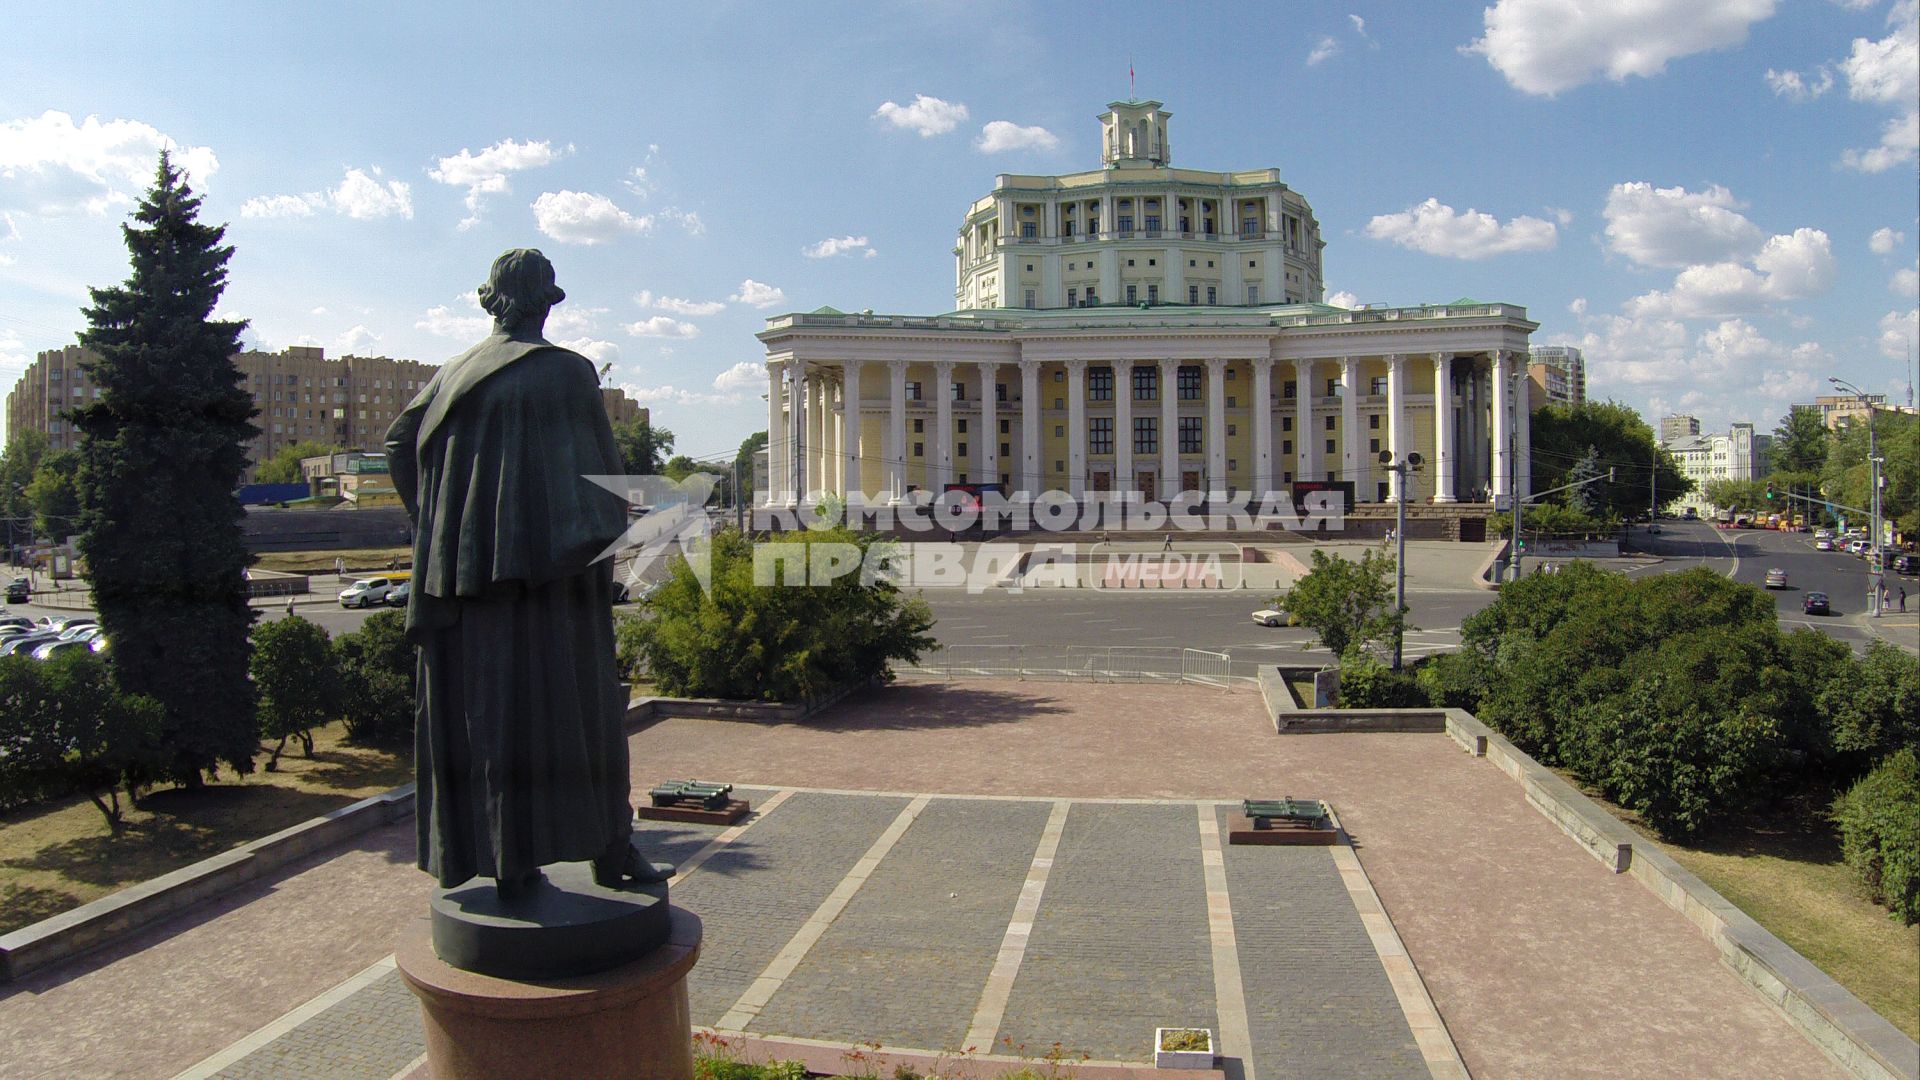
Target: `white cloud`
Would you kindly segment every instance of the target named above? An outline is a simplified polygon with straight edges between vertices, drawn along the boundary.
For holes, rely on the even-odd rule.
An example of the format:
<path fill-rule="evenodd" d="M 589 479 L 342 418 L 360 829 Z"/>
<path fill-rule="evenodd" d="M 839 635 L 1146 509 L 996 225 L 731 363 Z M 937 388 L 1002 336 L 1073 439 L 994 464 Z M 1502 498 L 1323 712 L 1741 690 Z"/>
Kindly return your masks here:
<path fill-rule="evenodd" d="M 1797 71 L 1766 70 L 1764 77 L 1776 96 L 1784 97 L 1795 103 L 1801 103 L 1816 99 L 1830 90 L 1834 82 L 1832 72 L 1822 65 L 1814 71 L 1810 77 L 1804 77 Z"/>
<path fill-rule="evenodd" d="M 1920 299 L 1920 271 L 1913 267 L 1907 267 L 1895 271 L 1891 277 L 1888 286 L 1889 290 L 1897 295 L 1910 299 Z"/>
<path fill-rule="evenodd" d="M 1770 400 L 1803 399 L 1816 388 L 1819 373 L 1829 368 L 1833 358 L 1814 342 L 1793 345 L 1772 341 L 1745 319 L 1726 319 L 1691 337 L 1682 323 L 1664 317 L 1640 318 L 1601 316 L 1580 319 L 1586 333 L 1555 342 L 1580 346 L 1588 357 L 1594 382 L 1643 389 L 1661 389 L 1680 394 L 1679 408 L 1711 411 L 1735 394 L 1755 393 Z M 1653 405 L 1656 415 L 1670 410 L 1665 396 L 1656 396 Z"/>
<path fill-rule="evenodd" d="M 545 325 L 546 331 L 552 336 L 584 336 L 597 329 L 600 316 L 608 314 L 608 308 L 584 306 L 568 303 L 552 309 Z"/>
<path fill-rule="evenodd" d="M 851 235 L 834 238 L 828 238 L 804 248 L 801 253 L 807 258 L 818 259 L 850 254 L 860 251 L 872 253 L 868 238 L 864 235 L 856 237 Z"/>
<path fill-rule="evenodd" d="M 949 132 L 970 117 L 965 104 L 953 103 L 917 93 L 912 104 L 903 106 L 890 100 L 883 103 L 873 115 L 896 128 L 914 131 L 923 137 L 931 137 Z"/>
<path fill-rule="evenodd" d="M 476 153 L 464 148 L 457 154 L 439 159 L 428 175 L 439 183 L 467 188 L 465 203 L 469 215 L 458 227 L 465 229 L 478 222 L 482 196 L 509 191 L 508 178 L 511 173 L 546 166 L 574 149 L 571 145 L 556 150 L 548 140 L 520 142 L 508 138 L 489 146 Z"/>
<path fill-rule="evenodd" d="M 325 209 L 360 221 L 395 216 L 407 219 L 413 218 L 410 184 L 402 181 L 382 179 L 382 171 L 375 166 L 370 172 L 357 168 L 348 168 L 339 184 L 325 191 L 291 195 L 254 196 L 241 205 L 241 216 L 247 218 L 276 218 L 309 217 Z"/>
<path fill-rule="evenodd" d="M 415 323 L 415 328 L 440 336 L 460 340 L 472 340 L 486 335 L 491 330 L 492 320 L 479 306 L 476 292 L 470 291 L 455 299 L 455 305 L 442 305 L 431 308 Z"/>
<path fill-rule="evenodd" d="M 620 348 L 614 343 L 584 336 L 576 338 L 556 340 L 556 344 L 579 353 L 598 363 L 607 364 L 617 364 L 620 359 Z"/>
<path fill-rule="evenodd" d="M 1326 297 L 1324 301 L 1327 305 L 1344 308 L 1354 308 L 1360 306 L 1360 302 L 1355 294 L 1342 289 Z"/>
<path fill-rule="evenodd" d="M 1532 216 L 1519 216 L 1502 225 L 1494 216 L 1471 209 L 1461 213 L 1431 197 L 1402 213 L 1374 216 L 1365 228 L 1368 236 L 1429 254 L 1473 260 L 1503 253 L 1552 250 L 1558 242 L 1555 224 Z"/>
<path fill-rule="evenodd" d="M 1850 55 L 1839 64 L 1848 81 L 1850 98 L 1858 101 L 1891 106 L 1901 113 L 1884 124 L 1879 145 L 1868 149 L 1848 149 L 1842 154 L 1841 165 L 1874 174 L 1913 159 L 1920 148 L 1920 67 L 1920 2 L 1901 0 L 1890 8 L 1886 22 L 1893 30 L 1882 39 L 1854 39 Z"/>
<path fill-rule="evenodd" d="M 1741 206 L 1728 189 L 1714 184 L 1702 192 L 1689 192 L 1684 187 L 1656 188 L 1646 181 L 1615 184 L 1610 191 L 1603 213 L 1607 223 L 1605 230 L 1610 249 L 1646 266 L 1673 267 L 1745 257 L 1761 243 L 1763 232 L 1734 208 Z"/>
<path fill-rule="evenodd" d="M 5 181 L 6 196 L 15 208 L 39 214 L 87 213 L 102 214 L 115 202 L 129 202 L 133 194 L 152 185 L 161 148 L 169 148 L 172 161 L 197 191 L 219 167 L 214 151 L 204 146 L 185 146 L 144 122 L 122 119 L 102 121 L 91 114 L 77 124 L 68 113 L 50 110 L 38 116 L 0 123 L 0 180 Z"/>
<path fill-rule="evenodd" d="M 1349 14 L 1348 17 L 1356 33 L 1363 38 L 1371 40 L 1370 36 L 1367 33 L 1364 18 L 1357 14 Z"/>
<path fill-rule="evenodd" d="M 1895 230 L 1889 227 L 1881 227 L 1871 234 L 1869 241 L 1870 250 L 1878 254 L 1890 254 L 1905 238 L 1904 232 Z"/>
<path fill-rule="evenodd" d="M 1772 302 L 1803 299 L 1824 294 L 1832 285 L 1835 267 L 1828 236 L 1818 229 L 1802 228 L 1791 234 L 1773 236 L 1752 259 L 1752 267 L 1733 262 L 1693 265 L 1679 272 L 1670 291 L 1653 291 L 1630 299 L 1624 307 L 1630 316 L 1690 318 L 1727 316 L 1755 312 Z"/>
<path fill-rule="evenodd" d="M 345 355 L 368 355 L 380 339 L 364 325 L 356 325 L 337 337 L 332 347 L 335 353 Z"/>
<path fill-rule="evenodd" d="M 716 377 L 713 384 L 716 390 L 726 393 L 741 393 L 751 391 L 764 392 L 768 385 L 767 370 L 763 363 L 752 361 L 741 361 Z"/>
<path fill-rule="evenodd" d="M 1910 111 L 1903 116 L 1887 121 L 1883 127 L 1879 146 L 1864 150 L 1852 148 L 1843 151 L 1841 163 L 1845 167 L 1868 173 L 1878 173 L 1913 159 L 1920 148 L 1920 112 Z"/>
<path fill-rule="evenodd" d="M 565 190 L 541 193 L 532 204 L 536 226 L 541 233 L 561 242 L 596 245 L 629 233 L 645 233 L 652 228 L 653 221 L 650 215 L 633 215 L 623 210 L 603 195 Z"/>
<path fill-rule="evenodd" d="M 760 308 L 767 308 L 787 302 L 787 298 L 780 288 L 762 283 L 749 278 L 743 281 L 739 291 L 729 296 L 728 300 Z"/>
<path fill-rule="evenodd" d="M 1910 350 L 1920 338 L 1920 306 L 1903 313 L 1895 311 L 1887 312 L 1877 323 L 1880 331 L 1879 348 L 1882 356 L 1907 362 L 1911 355 Z"/>
<path fill-rule="evenodd" d="M 725 309 L 726 304 L 722 301 L 696 301 L 687 299 L 665 296 L 656 297 L 650 290 L 643 290 L 634 295 L 634 303 L 643 308 L 652 308 L 690 317 L 698 317 L 714 315 Z"/>
<path fill-rule="evenodd" d="M 625 324 L 624 328 L 628 334 L 637 337 L 691 338 L 699 335 L 700 329 L 697 325 L 663 315 Z"/>
<path fill-rule="evenodd" d="M 706 232 L 704 223 L 697 213 L 669 207 L 658 211 L 657 216 L 661 221 L 678 226 L 690 235 L 702 235 Z"/>
<path fill-rule="evenodd" d="M 982 153 L 995 153 L 1022 150 L 1056 150 L 1060 144 L 1059 138 L 1042 126 L 1020 126 L 1004 119 L 987 122 L 973 145 Z"/>
<path fill-rule="evenodd" d="M 1499 0 L 1482 14 L 1485 34 L 1464 49 L 1481 55 L 1516 88 L 1528 94 L 1551 95 L 1580 86 L 1603 74 L 1618 83 L 1630 76 L 1650 77 L 1663 71 L 1670 60 L 1743 43 L 1752 24 L 1772 16 L 1777 0 L 1596 0 Z"/>
<path fill-rule="evenodd" d="M 1337 54 L 1340 50 L 1339 43 L 1331 36 L 1322 36 L 1310 51 L 1305 60 L 1306 66 L 1315 66 Z"/>
<path fill-rule="evenodd" d="M 311 309 L 309 314 L 315 316 L 325 316 L 331 313 L 325 306 L 318 306 Z"/>

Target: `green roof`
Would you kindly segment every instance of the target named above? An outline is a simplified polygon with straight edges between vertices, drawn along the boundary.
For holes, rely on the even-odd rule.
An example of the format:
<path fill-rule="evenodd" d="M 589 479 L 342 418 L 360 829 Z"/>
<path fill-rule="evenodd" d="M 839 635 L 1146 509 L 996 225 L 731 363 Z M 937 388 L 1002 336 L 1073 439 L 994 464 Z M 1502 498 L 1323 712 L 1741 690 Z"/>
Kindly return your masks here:
<path fill-rule="evenodd" d="M 830 306 L 823 306 L 808 313 L 813 315 L 836 316 L 845 315 L 846 313 Z"/>

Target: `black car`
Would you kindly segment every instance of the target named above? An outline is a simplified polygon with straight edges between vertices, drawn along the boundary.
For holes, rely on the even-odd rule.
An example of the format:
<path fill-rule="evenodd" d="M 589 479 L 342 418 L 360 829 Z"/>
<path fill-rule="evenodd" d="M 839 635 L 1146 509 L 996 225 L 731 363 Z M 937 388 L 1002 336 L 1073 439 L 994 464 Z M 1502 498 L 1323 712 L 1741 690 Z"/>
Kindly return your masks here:
<path fill-rule="evenodd" d="M 27 603 L 31 596 L 31 586 L 26 578 L 16 578 L 7 585 L 5 596 L 6 602 L 12 604 L 20 604 Z"/>
<path fill-rule="evenodd" d="M 1892 561 L 1892 568 L 1897 574 L 1910 575 L 1920 574 L 1920 557 L 1912 554 L 1901 554 Z"/>
<path fill-rule="evenodd" d="M 1831 614 L 1828 595 L 1822 592 L 1813 591 L 1804 594 L 1803 603 L 1803 613 L 1808 614 L 1826 615 Z"/>

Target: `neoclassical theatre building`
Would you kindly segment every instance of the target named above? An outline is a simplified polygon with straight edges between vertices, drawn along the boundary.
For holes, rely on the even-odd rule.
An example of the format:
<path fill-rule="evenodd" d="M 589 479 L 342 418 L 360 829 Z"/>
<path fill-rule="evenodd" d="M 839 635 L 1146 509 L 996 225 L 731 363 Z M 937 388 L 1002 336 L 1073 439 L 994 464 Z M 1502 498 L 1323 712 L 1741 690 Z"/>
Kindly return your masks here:
<path fill-rule="evenodd" d="M 1408 502 L 1470 502 L 1528 489 L 1527 355 L 1533 324 L 1520 306 L 1464 300 L 1444 305 L 1345 309 L 1322 304 L 1322 239 L 1310 205 L 1272 169 L 1221 173 L 1171 167 L 1169 111 L 1149 101 L 1113 103 L 1102 117 L 1103 168 L 1060 176 L 1000 175 L 991 192 L 967 209 L 955 246 L 957 311 L 935 316 L 848 314 L 830 308 L 772 318 L 762 333 L 769 376 L 767 505 L 782 507 L 830 493 L 871 504 L 959 484 L 998 484 L 1008 493 L 1063 490 L 1077 497 L 1133 491 L 1164 500 L 1190 490 L 1211 499 L 1284 490 L 1298 480 L 1352 481 L 1362 503 L 1401 498 L 1379 452 L 1425 459 L 1408 480 Z"/>

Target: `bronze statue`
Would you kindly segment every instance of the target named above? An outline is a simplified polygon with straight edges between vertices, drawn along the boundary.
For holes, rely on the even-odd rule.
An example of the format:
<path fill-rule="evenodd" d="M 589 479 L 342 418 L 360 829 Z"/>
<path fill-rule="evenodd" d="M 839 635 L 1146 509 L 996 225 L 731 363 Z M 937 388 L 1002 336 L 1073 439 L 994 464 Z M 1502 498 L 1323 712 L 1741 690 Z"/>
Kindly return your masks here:
<path fill-rule="evenodd" d="M 407 634 L 418 650 L 416 751 L 418 863 L 448 889 L 474 877 L 493 878 L 503 904 L 526 896 L 541 883 L 546 864 L 593 860 L 593 879 L 604 887 L 663 880 L 672 868 L 645 862 L 633 845 L 624 692 L 617 675 L 611 620 L 612 560 L 595 561 L 627 528 L 625 500 L 582 477 L 623 473 L 591 361 L 541 336 L 550 308 L 564 299 L 551 263 L 537 250 L 516 249 L 499 256 L 478 298 L 495 322 L 490 336 L 441 368 L 396 421 L 385 439 L 393 480 L 415 525 L 413 588 L 406 615 Z"/>

